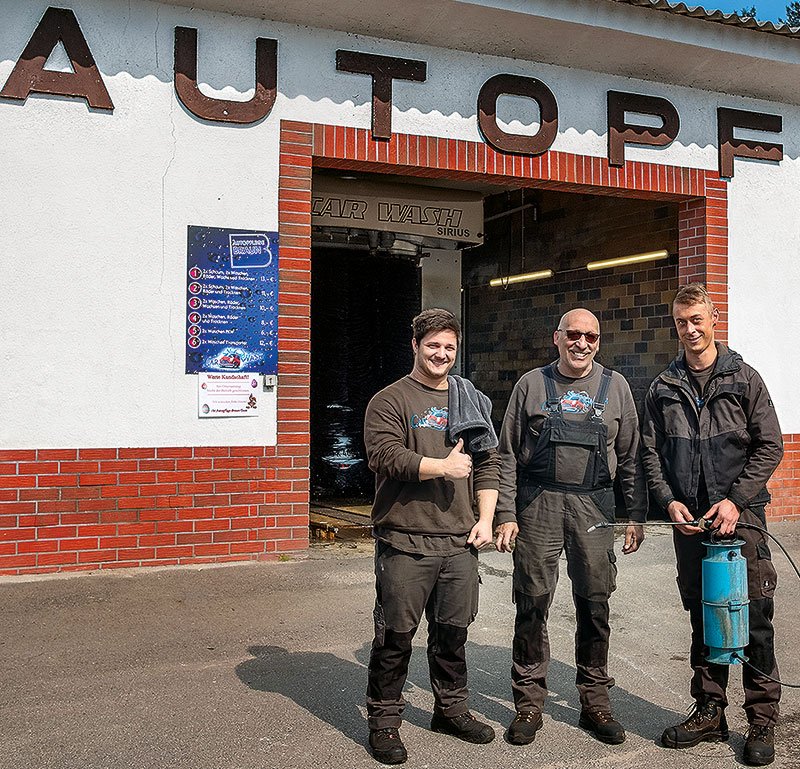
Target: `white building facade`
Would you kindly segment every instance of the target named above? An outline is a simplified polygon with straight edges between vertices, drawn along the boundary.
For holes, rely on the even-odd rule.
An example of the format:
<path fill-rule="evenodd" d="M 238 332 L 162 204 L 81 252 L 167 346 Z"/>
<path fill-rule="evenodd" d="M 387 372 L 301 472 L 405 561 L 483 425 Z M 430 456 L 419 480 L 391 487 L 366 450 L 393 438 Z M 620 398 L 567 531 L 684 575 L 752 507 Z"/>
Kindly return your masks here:
<path fill-rule="evenodd" d="M 667 323 L 625 325 L 625 307 L 653 308 L 645 317 L 662 316 L 667 294 L 690 279 L 706 282 L 721 312 L 720 335 L 765 377 L 785 432 L 786 458 L 771 484 L 773 517 L 799 518 L 800 417 L 791 405 L 800 362 L 787 354 L 785 314 L 800 289 L 798 202 L 800 197 L 800 41 L 787 30 L 665 9 L 664 1 L 492 2 L 329 3 L 322 12 L 306 3 L 235 0 L 171 3 L 70 0 L 60 5 L 0 0 L 0 125 L 2 129 L 3 272 L 0 318 L 4 386 L 0 444 L 0 574 L 281 557 L 307 548 L 313 447 L 311 426 L 315 245 L 332 235 L 312 222 L 316 175 L 336 178 L 345 198 L 350 178 L 410 182 L 487 196 L 523 191 L 544 211 L 557 194 L 567 201 L 644 201 L 671 221 L 668 284 L 636 289 L 647 275 L 609 280 L 593 288 L 552 291 L 554 312 L 585 298 L 621 318 L 613 343 L 620 354 L 650 355 L 649 343 L 678 350 Z M 223 339 L 198 366 L 208 375 L 230 374 L 227 365 L 248 372 L 259 400 L 253 416 L 204 418 L 199 374 L 190 366 L 192 235 L 199 227 L 227 239 L 231 233 L 272 238 L 267 260 L 277 272 L 276 295 L 251 311 L 247 339 Z M 466 275 L 482 272 L 457 227 L 441 218 L 435 258 L 421 259 L 421 303 L 458 305 L 467 330 L 491 297 L 469 306 Z M 464 370 L 479 381 L 493 376 L 474 343 Z M 247 354 L 260 338 L 278 354 L 248 369 Z M 498 337 L 515 374 L 534 364 Z M 220 292 L 236 265 L 232 250 L 216 278 Z M 368 336 L 344 343 L 368 358 L 374 353 Z M 663 357 L 642 358 L 643 376 L 658 372 Z M 345 240 L 360 243 L 357 216 Z M 524 306 L 529 288 L 519 285 L 514 301 Z M 208 327 L 193 335 L 204 345 Z"/>

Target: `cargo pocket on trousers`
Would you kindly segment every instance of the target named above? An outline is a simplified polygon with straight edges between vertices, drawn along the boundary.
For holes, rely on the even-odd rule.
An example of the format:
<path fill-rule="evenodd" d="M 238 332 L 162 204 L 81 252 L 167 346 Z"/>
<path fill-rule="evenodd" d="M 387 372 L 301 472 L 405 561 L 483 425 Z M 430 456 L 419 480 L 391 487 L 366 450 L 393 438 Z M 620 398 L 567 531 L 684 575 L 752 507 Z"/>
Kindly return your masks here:
<path fill-rule="evenodd" d="M 376 601 L 373 611 L 374 630 L 375 638 L 375 643 L 377 647 L 383 646 L 385 639 L 385 635 L 386 627 L 384 613 L 382 605 Z"/>
<path fill-rule="evenodd" d="M 609 595 L 616 590 L 616 579 L 617 575 L 616 556 L 612 548 L 608 551 L 609 567 L 609 574 L 608 593 Z"/>
<path fill-rule="evenodd" d="M 468 625 L 472 624 L 478 614 L 480 585 L 482 585 L 482 577 L 478 574 L 473 593 L 471 609 L 471 614 L 468 621 Z"/>
<path fill-rule="evenodd" d="M 762 542 L 757 545 L 757 571 L 759 583 L 759 588 L 760 594 L 756 597 L 767 598 L 773 598 L 777 584 L 777 573 L 771 559 L 771 555 L 769 547 L 766 542 Z"/>

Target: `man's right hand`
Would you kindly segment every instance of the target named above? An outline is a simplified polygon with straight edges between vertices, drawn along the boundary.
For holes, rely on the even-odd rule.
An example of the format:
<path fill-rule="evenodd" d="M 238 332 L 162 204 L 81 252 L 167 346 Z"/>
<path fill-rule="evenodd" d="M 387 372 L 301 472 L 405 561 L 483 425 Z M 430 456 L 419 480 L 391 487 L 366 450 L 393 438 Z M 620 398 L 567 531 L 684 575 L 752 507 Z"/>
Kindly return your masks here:
<path fill-rule="evenodd" d="M 687 507 L 682 503 L 674 499 L 667 507 L 667 511 L 672 521 L 682 524 L 675 527 L 684 535 L 694 535 L 704 530 L 696 526 L 688 525 L 684 525 L 684 522 L 691 524 L 694 519 Z"/>
<path fill-rule="evenodd" d="M 457 480 L 467 478 L 472 470 L 472 461 L 471 457 L 463 452 L 464 439 L 459 439 L 457 443 L 446 458 L 443 459 L 441 466 L 444 478 L 451 480 Z"/>

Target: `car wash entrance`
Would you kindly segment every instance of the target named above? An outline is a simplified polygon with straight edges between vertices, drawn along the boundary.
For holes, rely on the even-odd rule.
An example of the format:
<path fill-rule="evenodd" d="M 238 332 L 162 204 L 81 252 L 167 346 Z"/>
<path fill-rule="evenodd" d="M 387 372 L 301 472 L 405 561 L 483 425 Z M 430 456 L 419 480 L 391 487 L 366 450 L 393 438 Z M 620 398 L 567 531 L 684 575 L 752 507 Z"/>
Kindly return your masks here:
<path fill-rule="evenodd" d="M 410 320 L 423 307 L 444 306 L 462 318 L 464 339 L 455 373 L 465 374 L 494 401 L 493 417 L 498 426 L 513 385 L 529 369 L 546 364 L 557 355 L 551 337 L 564 311 L 583 306 L 597 315 L 601 324 L 600 362 L 626 376 L 640 408 L 649 383 L 667 364 L 678 348 L 668 306 L 678 282 L 678 204 L 670 202 L 522 187 L 476 186 L 471 191 L 420 185 L 367 174 L 341 177 L 329 172 L 314 175 L 312 199 L 311 486 L 313 500 L 336 508 L 370 504 L 374 483 L 363 449 L 363 413 L 370 398 L 383 387 L 411 371 Z M 437 230 L 474 238 L 474 242 L 399 231 L 427 223 Z M 478 208 L 469 221 L 452 213 L 453 207 L 470 204 Z"/>
<path fill-rule="evenodd" d="M 694 280 L 706 282 L 720 312 L 719 335 L 727 337 L 727 293 L 724 282 L 727 269 L 727 185 L 717 172 L 627 160 L 622 168 L 612 167 L 605 158 L 550 150 L 532 158 L 498 152 L 483 143 L 393 132 L 390 142 L 377 142 L 368 129 L 284 121 L 281 125 L 282 162 L 279 189 L 279 227 L 283 244 L 315 269 L 322 255 L 321 241 L 361 237 L 363 250 L 381 246 L 382 229 L 365 224 L 359 205 L 341 206 L 338 225 L 318 220 L 328 212 L 318 184 L 323 176 L 338 176 L 343 185 L 362 175 L 406 184 L 469 188 L 480 192 L 485 209 L 483 248 L 461 248 L 447 275 L 460 277 L 457 283 L 446 287 L 464 297 L 449 307 L 461 310 L 465 332 L 460 370 L 492 397 L 494 422 L 499 423 L 515 381 L 525 371 L 555 358 L 552 335 L 560 315 L 571 307 L 586 306 L 600 317 L 602 337 L 598 360 L 628 377 L 638 403 L 647 384 L 679 349 L 668 310 L 677 285 Z M 319 327 L 317 309 L 311 301 L 307 320 L 318 343 L 325 332 L 331 345 L 336 334 Z M 420 306 L 445 305 L 442 290 L 426 295 L 424 276 L 420 288 Z M 312 359 L 308 372 L 315 394 L 324 371 Z M 318 415 L 322 404 L 313 402 L 309 410 Z M 545 273 L 546 277 L 521 279 L 529 273 Z M 403 229 L 387 225 L 386 230 L 396 236 Z M 351 215 L 346 223 L 340 220 L 342 210 Z M 308 463 L 318 467 L 319 452 Z M 526 221 L 512 221 L 524 212 Z"/>
<path fill-rule="evenodd" d="M 442 306 L 461 316 L 461 247 L 480 243 L 483 218 L 482 194 L 476 192 L 416 184 L 383 176 L 315 171 L 312 183 L 312 202 L 310 476 L 312 501 L 327 507 L 352 508 L 371 503 L 375 479 L 367 465 L 363 443 L 363 421 L 366 404 L 378 390 L 409 373 L 413 364 L 410 321 L 425 306 Z"/>

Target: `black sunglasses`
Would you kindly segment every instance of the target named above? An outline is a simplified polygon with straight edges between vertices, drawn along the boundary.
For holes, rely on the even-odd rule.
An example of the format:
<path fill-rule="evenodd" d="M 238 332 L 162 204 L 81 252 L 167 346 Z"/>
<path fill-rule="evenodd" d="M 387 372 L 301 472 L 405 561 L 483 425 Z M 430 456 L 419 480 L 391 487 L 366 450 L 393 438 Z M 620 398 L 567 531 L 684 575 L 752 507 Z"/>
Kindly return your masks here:
<path fill-rule="evenodd" d="M 597 342 L 600 336 L 598 333 L 590 332 L 582 332 L 575 330 L 556 329 L 560 332 L 564 333 L 570 342 L 578 341 L 581 337 L 585 337 L 587 344 L 593 344 Z"/>

